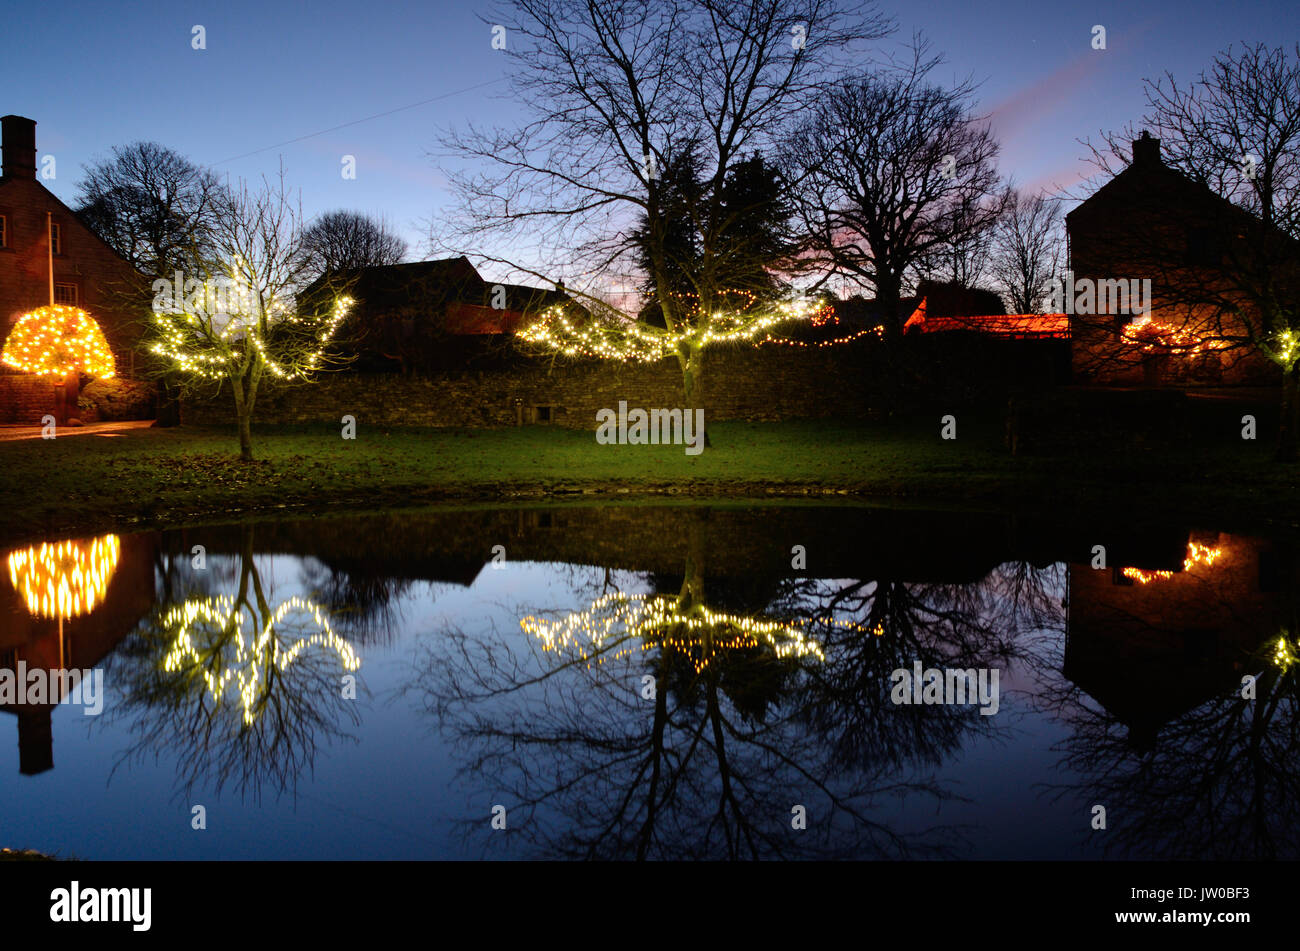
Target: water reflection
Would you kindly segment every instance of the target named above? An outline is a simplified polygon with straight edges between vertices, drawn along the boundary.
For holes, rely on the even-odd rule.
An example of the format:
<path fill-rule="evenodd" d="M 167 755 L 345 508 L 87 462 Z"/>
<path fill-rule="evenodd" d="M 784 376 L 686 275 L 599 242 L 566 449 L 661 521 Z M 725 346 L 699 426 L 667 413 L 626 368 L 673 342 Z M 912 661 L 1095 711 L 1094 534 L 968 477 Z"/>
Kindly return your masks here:
<path fill-rule="evenodd" d="M 93 611 L 97 601 L 103 598 L 119 558 L 120 548 L 118 536 L 110 534 L 86 540 L 66 540 L 12 551 L 7 558 L 11 583 L 22 594 L 29 612 L 44 617 L 68 618 Z"/>
<path fill-rule="evenodd" d="M 0 671 L 41 671 L 49 682 L 65 687 L 68 681 L 47 675 L 65 670 L 88 670 L 100 666 L 135 623 L 148 612 L 154 598 L 152 559 L 157 547 L 156 537 L 145 535 L 125 536 L 108 535 L 91 538 L 55 539 L 6 552 L 9 585 L 0 584 Z M 42 773 L 54 767 L 52 712 L 65 697 L 61 692 L 44 703 L 2 703 L 0 708 L 17 717 L 20 769 L 26 776 Z"/>
<path fill-rule="evenodd" d="M 1101 844 L 1109 854 L 1142 859 L 1243 859 L 1294 857 L 1300 853 L 1300 832 L 1291 820 L 1300 806 L 1300 729 L 1295 654 L 1297 560 L 1293 549 L 1258 538 L 1224 535 L 1191 540 L 1181 569 L 1099 572 L 1077 565 L 1071 571 L 1071 623 L 1060 664 L 1064 676 L 1041 691 L 1037 700 L 1069 726 L 1070 734 L 1060 748 L 1062 769 L 1079 776 L 1074 784 L 1107 808 L 1110 826 Z M 1046 784 L 1059 795 L 1060 783 Z"/>
<path fill-rule="evenodd" d="M 678 519 L 687 544 L 684 573 L 675 594 L 615 591 L 553 621 L 529 615 L 520 622 L 530 641 L 450 629 L 426 655 L 420 672 L 429 708 L 465 749 L 471 785 L 504 794 L 511 826 L 532 854 L 548 857 L 625 858 L 913 857 L 953 854 L 962 830 L 942 825 L 906 828 L 881 802 L 900 797 L 935 801 L 956 795 L 924 770 L 969 738 L 1005 729 L 969 707 L 900 707 L 889 702 L 889 671 L 918 659 L 964 666 L 1007 665 L 1017 657 L 1017 622 L 1042 622 L 1052 571 L 995 572 L 970 585 L 910 584 L 897 580 L 831 582 L 770 576 L 720 586 L 728 611 L 711 605 L 705 563 L 719 563 L 708 513 L 683 513 Z M 502 842 L 478 816 L 465 818 L 466 832 L 488 849 Z M 672 587 L 674 579 L 654 573 L 649 580 Z M 806 829 L 794 816 L 806 811 Z"/>
<path fill-rule="evenodd" d="M 182 598 L 176 592 L 176 561 L 171 559 L 164 585 L 173 589 L 172 599 L 158 602 L 153 612 L 124 643 L 114 675 L 122 695 L 113 717 L 126 721 L 134 741 L 123 758 L 165 755 L 175 760 L 178 784 L 187 793 L 200 783 L 220 792 L 230 781 L 241 794 L 281 793 L 295 785 L 322 743 L 349 736 L 343 724 L 357 725 L 355 678 L 346 679 L 361 666 L 357 652 L 333 631 L 322 608 L 299 595 L 276 602 L 267 590 L 255 554 L 253 525 L 242 526 L 232 594 L 196 591 Z M 195 572 L 182 576 L 196 585 Z"/>
<path fill-rule="evenodd" d="M 1300 856 L 1297 700 L 1300 559 L 1292 539 L 1147 526 L 1042 523 L 1003 516 L 821 508 L 594 507 L 408 512 L 35 542 L 4 554 L 9 571 L 0 578 L 0 670 L 105 667 L 109 701 L 87 736 L 111 755 L 104 799 L 131 795 L 122 775 L 162 761 L 168 793 L 258 799 L 311 789 L 353 823 L 368 807 L 441 827 L 459 819 L 454 855 L 586 858 L 879 858 L 1017 855 L 1005 842 L 1023 823 L 1052 857 L 1223 858 Z M 928 668 L 1002 671 L 1000 712 L 982 717 L 979 704 L 896 705 L 891 698 L 892 671 Z M 46 771 L 54 764 L 50 704 L 2 706 L 18 720 L 21 773 Z M 1091 803 L 1106 805 L 1109 829 L 1094 834 L 1088 822 Z M 379 769 L 407 778 L 378 786 L 357 780 Z M 78 760 L 93 758 L 81 738 L 59 734 Z M 508 829 L 492 830 L 490 809 L 506 806 Z M 495 545 L 509 552 L 509 572 L 491 568 Z M 808 569 L 791 568 L 793 546 L 806 547 Z M 327 782 L 313 773 L 320 757 L 334 764 Z M 344 827 L 322 824 L 320 849 Z M 193 545 L 206 546 L 207 566 L 192 563 Z M 1104 542 L 1109 567 L 1096 567 L 1096 544 Z M 262 814 L 251 807 L 242 820 L 255 829 Z"/>

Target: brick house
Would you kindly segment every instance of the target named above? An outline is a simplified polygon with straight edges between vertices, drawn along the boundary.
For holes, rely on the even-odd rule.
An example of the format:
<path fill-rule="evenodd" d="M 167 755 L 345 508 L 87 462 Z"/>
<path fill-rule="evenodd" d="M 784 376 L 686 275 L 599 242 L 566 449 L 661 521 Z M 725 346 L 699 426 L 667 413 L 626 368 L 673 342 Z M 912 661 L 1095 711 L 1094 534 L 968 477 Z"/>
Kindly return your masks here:
<path fill-rule="evenodd" d="M 1073 377 L 1080 383 L 1124 385 L 1277 384 L 1281 372 L 1247 340 L 1255 311 L 1239 288 L 1269 267 L 1276 280 L 1300 261 L 1300 249 L 1286 237 L 1268 229 L 1252 214 L 1166 164 L 1161 158 L 1160 141 L 1145 132 L 1133 144 L 1131 163 L 1066 216 L 1070 267 L 1059 293 L 1070 322 Z M 1266 261 L 1256 250 L 1266 244 L 1274 260 Z"/>
<path fill-rule="evenodd" d="M 140 278 L 131 265 L 79 221 L 75 214 L 44 186 L 36 174 L 35 120 L 9 114 L 0 119 L 0 150 L 3 172 L 0 182 L 0 340 L 4 340 L 24 313 L 50 303 L 49 252 L 53 244 L 54 303 L 74 305 L 87 311 L 97 321 L 113 351 L 119 377 L 134 377 L 139 330 L 130 314 L 113 308 L 107 289 Z M 55 406 L 55 387 L 48 380 L 0 366 L 0 423 L 35 424 Z"/>

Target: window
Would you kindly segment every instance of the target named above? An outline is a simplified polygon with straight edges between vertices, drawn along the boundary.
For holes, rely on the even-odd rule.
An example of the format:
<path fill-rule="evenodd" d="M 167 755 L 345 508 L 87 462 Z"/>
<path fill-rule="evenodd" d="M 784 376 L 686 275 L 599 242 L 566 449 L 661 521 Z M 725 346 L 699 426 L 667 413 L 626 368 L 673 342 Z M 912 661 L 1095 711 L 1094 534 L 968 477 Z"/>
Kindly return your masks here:
<path fill-rule="evenodd" d="M 78 304 L 78 289 L 76 284 L 66 283 L 56 283 L 54 287 L 54 300 L 56 304 L 75 306 Z"/>
<path fill-rule="evenodd" d="M 8 247 L 8 240 L 7 219 L 7 215 L 0 215 L 0 248 L 4 248 Z"/>
<path fill-rule="evenodd" d="M 61 234 L 61 225 L 57 223 L 51 223 L 50 228 L 50 233 L 52 253 L 57 256 L 63 254 Z"/>
<path fill-rule="evenodd" d="M 552 421 L 552 406 L 536 406 L 536 420 L 540 423 L 547 423 Z"/>

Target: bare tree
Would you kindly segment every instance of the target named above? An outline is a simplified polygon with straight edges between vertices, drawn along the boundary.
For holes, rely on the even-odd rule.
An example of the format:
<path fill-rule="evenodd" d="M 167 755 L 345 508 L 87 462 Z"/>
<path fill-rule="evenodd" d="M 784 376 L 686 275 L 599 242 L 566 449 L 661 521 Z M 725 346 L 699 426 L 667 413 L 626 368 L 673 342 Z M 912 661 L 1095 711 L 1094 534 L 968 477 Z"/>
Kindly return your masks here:
<path fill-rule="evenodd" d="M 516 0 L 512 13 L 494 20 L 507 26 L 515 80 L 512 95 L 533 118 L 518 130 L 469 130 L 444 136 L 445 147 L 487 172 L 450 172 L 459 201 L 444 233 L 461 242 L 478 244 L 475 255 L 545 279 L 562 272 L 586 276 L 586 289 L 574 281 L 568 291 L 591 301 L 595 317 L 582 329 L 557 319 L 532 337 L 567 353 L 645 360 L 678 359 L 688 406 L 703 406 L 703 353 L 712 342 L 753 338 L 777 319 L 769 310 L 739 308 L 721 278 L 732 271 L 738 216 L 727 206 L 727 183 L 740 163 L 772 146 L 865 41 L 885 36 L 890 26 L 870 2 L 836 0 Z M 700 243 L 691 267 L 692 299 L 680 302 L 668 292 L 678 283 L 671 252 L 680 231 L 680 197 L 662 176 L 694 144 L 700 187 L 685 209 Z M 662 327 L 598 299 L 596 291 L 613 283 L 635 288 L 641 254 L 661 307 Z M 537 263 L 525 263 L 482 246 L 486 240 L 537 248 Z"/>
<path fill-rule="evenodd" d="M 1300 168 L 1300 43 L 1291 49 L 1258 45 L 1227 48 L 1192 84 L 1179 85 L 1171 74 L 1145 83 L 1148 111 L 1141 122 L 1158 140 L 1147 147 L 1156 153 L 1146 167 L 1173 171 L 1160 179 L 1162 187 L 1146 187 L 1131 196 L 1128 211 L 1147 223 L 1142 227 L 1118 227 L 1104 238 L 1107 261 L 1125 261 L 1151 276 L 1159 309 L 1159 333 L 1145 334 L 1142 352 L 1183 356 L 1213 350 L 1230 360 L 1268 360 L 1281 369 L 1283 394 L 1277 454 L 1280 460 L 1296 460 L 1300 446 Z M 1092 146 L 1094 164 L 1111 174 L 1143 157 L 1129 151 L 1135 130 L 1130 126 L 1121 133 L 1104 135 L 1101 147 Z"/>
<path fill-rule="evenodd" d="M 1053 280 L 1059 276 L 1064 257 L 1063 219 L 1059 203 L 1042 193 L 1031 195 L 1009 187 L 1005 193 L 1003 214 L 995 227 L 990 262 L 990 272 L 1012 313 L 1035 313 L 1041 307 Z"/>
<path fill-rule="evenodd" d="M 989 228 L 998 216 L 996 157 L 999 149 L 989 130 L 972 113 L 973 88 L 968 82 L 945 88 L 928 79 L 939 59 L 930 57 L 923 41 L 914 45 L 912 62 L 891 73 L 859 75 L 830 90 L 808 121 L 787 139 L 786 155 L 796 186 L 794 193 L 807 235 L 807 254 L 833 274 L 844 275 L 873 290 L 884 314 L 887 340 L 901 337 L 904 314 L 899 303 L 905 286 L 934 255 L 959 248 Z"/>
<path fill-rule="evenodd" d="M 226 191 L 215 173 L 197 165 L 160 143 L 140 141 L 112 149 L 112 156 L 88 167 L 78 187 L 78 218 L 139 271 L 150 276 L 170 276 L 173 269 L 187 270 L 191 264 L 190 255 L 194 249 L 210 248 L 210 240 Z"/>
<path fill-rule="evenodd" d="M 191 279 L 182 290 L 164 280 L 155 283 L 154 319 L 157 338 L 151 350 L 169 361 L 191 390 L 230 384 L 238 424 L 241 461 L 253 460 L 250 425 L 259 390 L 265 378 L 281 381 L 303 380 L 339 358 L 326 349 L 351 301 L 318 286 L 309 303 L 297 297 L 310 272 L 310 259 L 304 248 L 301 210 L 290 202 L 282 171 L 276 183 L 265 182 L 259 191 L 240 185 L 222 209 L 213 231 L 212 252 L 202 259 L 206 280 Z"/>
<path fill-rule="evenodd" d="M 346 269 L 397 264 L 403 260 L 408 250 L 406 241 L 394 234 L 385 220 L 345 210 L 335 210 L 320 215 L 303 233 L 304 251 L 310 256 L 309 267 L 319 274 Z"/>

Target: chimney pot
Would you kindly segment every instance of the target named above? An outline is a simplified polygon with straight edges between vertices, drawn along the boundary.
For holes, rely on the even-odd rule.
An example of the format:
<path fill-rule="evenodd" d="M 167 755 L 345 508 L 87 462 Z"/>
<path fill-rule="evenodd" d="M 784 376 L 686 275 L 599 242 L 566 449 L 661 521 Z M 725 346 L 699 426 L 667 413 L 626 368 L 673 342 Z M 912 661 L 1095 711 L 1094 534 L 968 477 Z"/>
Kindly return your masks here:
<path fill-rule="evenodd" d="M 2 173 L 5 178 L 20 178 L 35 179 L 36 165 L 35 132 L 36 122 L 31 119 L 14 115 L 0 116 L 0 153 L 2 153 Z"/>

